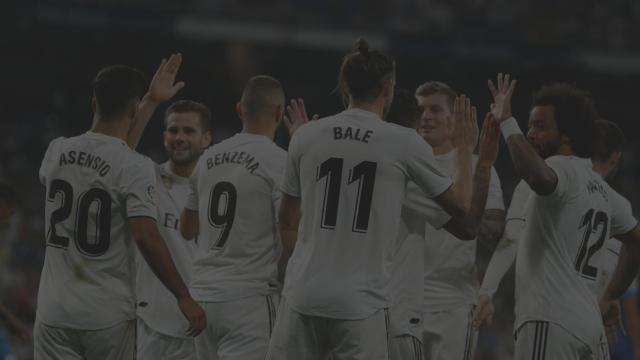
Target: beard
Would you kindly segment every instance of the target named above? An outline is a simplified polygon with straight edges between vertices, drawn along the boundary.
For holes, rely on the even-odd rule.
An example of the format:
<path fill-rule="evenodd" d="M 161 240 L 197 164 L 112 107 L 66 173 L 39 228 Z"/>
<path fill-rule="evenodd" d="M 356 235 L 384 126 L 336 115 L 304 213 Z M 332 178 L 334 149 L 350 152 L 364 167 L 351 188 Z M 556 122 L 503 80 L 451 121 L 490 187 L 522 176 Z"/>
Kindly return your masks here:
<path fill-rule="evenodd" d="M 191 149 L 187 150 L 185 155 L 181 156 L 176 156 L 177 150 L 171 149 L 169 152 L 169 156 L 172 162 L 178 165 L 187 165 L 197 161 L 203 152 L 204 151 L 199 151 Z"/>
<path fill-rule="evenodd" d="M 550 157 L 558 154 L 561 144 L 561 143 L 560 139 L 554 139 L 556 140 L 552 140 L 545 143 L 539 144 L 538 152 L 540 156 L 544 159 L 546 159 Z"/>

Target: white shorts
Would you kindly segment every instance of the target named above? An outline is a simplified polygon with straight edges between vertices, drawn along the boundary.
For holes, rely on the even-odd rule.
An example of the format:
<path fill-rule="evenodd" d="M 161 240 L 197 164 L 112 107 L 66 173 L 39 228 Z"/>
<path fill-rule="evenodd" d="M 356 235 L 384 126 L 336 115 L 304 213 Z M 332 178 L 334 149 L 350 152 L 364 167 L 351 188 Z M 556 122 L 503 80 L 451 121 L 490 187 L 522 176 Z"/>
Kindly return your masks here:
<path fill-rule="evenodd" d="M 461 307 L 457 309 L 437 312 L 425 312 L 423 320 L 423 333 L 424 355 L 426 360 L 469 360 L 475 358 L 475 351 L 478 332 L 472 325 L 473 313 L 474 305 Z"/>
<path fill-rule="evenodd" d="M 43 360 L 59 359 L 70 360 L 133 360 L 135 353 L 136 327 L 135 320 L 129 320 L 117 324 L 109 328 L 97 330 L 89 330 L 71 329 L 52 327 L 36 321 L 34 328 L 34 360 Z"/>
<path fill-rule="evenodd" d="M 195 340 L 197 359 L 202 360 L 264 360 L 267 350 L 269 341 L 275 321 L 278 298 L 278 295 L 255 296 L 228 302 L 200 302 L 207 315 L 207 327 Z"/>
<path fill-rule="evenodd" d="M 269 346 L 266 360 L 326 360 L 328 357 L 333 360 L 389 360 L 388 337 L 388 314 L 386 309 L 382 309 L 367 318 L 359 320 L 345 320 L 305 315 L 292 310 L 283 297 L 280 305 L 275 328 Z"/>
<path fill-rule="evenodd" d="M 196 360 L 194 338 L 180 338 L 166 335 L 158 332 L 149 327 L 140 317 L 137 321 L 137 360 L 156 360 L 160 359 L 167 360 Z"/>
<path fill-rule="evenodd" d="M 424 360 L 423 353 L 423 345 L 421 341 L 415 337 L 410 335 L 400 335 L 402 336 L 391 337 L 389 347 L 390 354 L 389 359 L 392 360 Z"/>
<path fill-rule="evenodd" d="M 596 344 L 586 344 L 559 325 L 545 321 L 529 321 L 522 324 L 516 333 L 515 354 L 514 359 L 529 360 L 609 360 L 609 352 L 606 338 L 603 334 Z"/>

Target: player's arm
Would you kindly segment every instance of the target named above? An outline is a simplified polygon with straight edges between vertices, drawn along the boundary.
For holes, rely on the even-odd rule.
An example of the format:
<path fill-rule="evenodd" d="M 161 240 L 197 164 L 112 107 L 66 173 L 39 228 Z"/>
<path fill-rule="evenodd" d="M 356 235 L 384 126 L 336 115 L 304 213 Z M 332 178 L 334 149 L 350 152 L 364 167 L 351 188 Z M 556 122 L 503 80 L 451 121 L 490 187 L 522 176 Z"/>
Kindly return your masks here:
<path fill-rule="evenodd" d="M 163 59 L 151 81 L 148 90 L 139 103 L 136 114 L 130 126 L 127 138 L 127 143 L 132 149 L 136 148 L 149 121 L 159 104 L 170 99 L 185 85 L 184 82 L 175 83 L 175 78 L 182 61 L 182 56 L 179 54 L 172 54 L 168 59 Z"/>
<path fill-rule="evenodd" d="M 180 230 L 181 234 L 185 240 L 192 240 L 196 238 L 199 234 L 199 215 L 198 211 L 185 208 L 181 213 L 180 222 Z"/>
<path fill-rule="evenodd" d="M 640 268 L 640 228 L 636 225 L 629 233 L 614 236 L 623 243 L 615 270 L 600 301 L 600 308 L 607 333 L 611 337 L 615 333 L 615 329 L 621 324 L 620 315 L 619 300 L 637 276 Z"/>
<path fill-rule="evenodd" d="M 157 227 L 156 223 L 152 218 L 140 216 L 127 219 L 129 224 L 132 236 L 140 252 L 149 266 L 157 277 L 176 298 L 180 308 L 190 324 L 190 328 L 186 331 L 189 336 L 196 336 L 203 330 L 206 324 L 206 319 L 204 311 L 195 301 L 191 296 L 187 287 L 177 270 L 166 245 L 162 239 Z"/>
<path fill-rule="evenodd" d="M 540 195 L 549 195 L 555 190 L 558 183 L 558 179 L 554 170 L 549 166 L 545 162 L 536 152 L 526 139 L 519 128 L 516 120 L 512 117 L 511 106 L 511 99 L 516 84 L 515 80 L 510 81 L 510 75 L 499 73 L 497 79 L 497 88 L 490 79 L 488 82 L 489 88 L 492 94 L 494 102 L 491 107 L 491 112 L 494 117 L 499 122 L 503 134 L 516 171 L 530 187 L 535 192 Z"/>
<path fill-rule="evenodd" d="M 301 217 L 301 211 L 300 209 L 301 201 L 299 197 L 295 197 L 283 192 L 279 212 L 279 226 L 280 234 L 283 245 L 284 252 L 283 256 L 290 256 L 294 249 L 298 234 L 298 229 Z"/>
<path fill-rule="evenodd" d="M 475 171 L 473 175 L 470 207 L 465 211 L 458 214 L 454 214 L 452 219 L 443 227 L 448 231 L 460 239 L 465 240 L 472 240 L 476 238 L 480 230 L 488 196 L 493 164 L 497 158 L 498 150 L 499 130 L 497 124 L 488 113 L 485 119 L 480 137 L 480 149 L 479 156 Z M 456 175 L 460 172 L 465 173 L 464 169 L 456 169 Z M 455 180 L 460 181 L 457 177 Z M 457 162 L 457 166 L 461 163 Z"/>

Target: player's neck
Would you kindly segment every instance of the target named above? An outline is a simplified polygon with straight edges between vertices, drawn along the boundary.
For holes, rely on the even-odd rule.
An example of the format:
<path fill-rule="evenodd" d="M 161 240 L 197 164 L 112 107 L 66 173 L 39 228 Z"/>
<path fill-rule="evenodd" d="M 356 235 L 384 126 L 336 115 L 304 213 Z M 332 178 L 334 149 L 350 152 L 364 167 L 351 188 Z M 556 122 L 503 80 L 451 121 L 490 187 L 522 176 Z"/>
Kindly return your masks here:
<path fill-rule="evenodd" d="M 123 141 L 127 141 L 128 132 L 129 128 L 129 121 L 123 118 L 119 119 L 112 119 L 108 121 L 101 121 L 100 118 L 94 117 L 93 121 L 93 125 L 90 130 L 93 132 L 122 139 Z"/>
<path fill-rule="evenodd" d="M 270 139 L 273 139 L 275 135 L 275 129 L 271 126 L 262 126 L 259 124 L 254 124 L 244 123 L 241 132 L 244 133 L 257 135 L 261 135 L 265 136 Z"/>
<path fill-rule="evenodd" d="M 434 156 L 435 155 L 441 155 L 449 153 L 454 150 L 453 144 L 449 141 L 446 141 L 441 144 L 432 147 Z"/>
<path fill-rule="evenodd" d="M 359 109 L 371 112 L 377 114 L 382 120 L 384 117 L 384 102 L 380 101 L 370 102 L 363 102 L 352 100 L 349 105 L 349 109 Z"/>
<path fill-rule="evenodd" d="M 572 156 L 576 155 L 575 154 L 575 153 L 569 144 L 564 143 L 560 145 L 557 155 Z"/>
<path fill-rule="evenodd" d="M 190 177 L 194 169 L 197 162 L 198 161 L 191 162 L 187 164 L 177 164 L 174 162 L 170 160 L 169 165 L 171 172 L 177 176 L 186 178 Z"/>

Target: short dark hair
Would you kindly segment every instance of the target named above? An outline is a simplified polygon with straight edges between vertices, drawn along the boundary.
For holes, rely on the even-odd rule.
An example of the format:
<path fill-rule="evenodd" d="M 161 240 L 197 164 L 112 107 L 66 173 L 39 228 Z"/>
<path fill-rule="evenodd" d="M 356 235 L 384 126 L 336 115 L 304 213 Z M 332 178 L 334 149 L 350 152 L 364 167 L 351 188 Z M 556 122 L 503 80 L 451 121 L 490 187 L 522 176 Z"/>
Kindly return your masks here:
<path fill-rule="evenodd" d="M 3 182 L 0 182 L 0 201 L 4 202 L 8 205 L 11 206 L 15 206 L 17 203 L 17 195 L 15 190 L 12 186 L 7 183 Z"/>
<path fill-rule="evenodd" d="M 595 122 L 598 118 L 598 115 L 589 92 L 579 89 L 574 85 L 563 83 L 558 83 L 544 86 L 537 92 L 533 96 L 533 106 L 553 106 L 555 111 L 555 121 L 560 134 L 568 137 L 573 151 L 577 156 L 585 158 L 590 158 L 593 153 L 596 136 L 595 131 Z"/>
<path fill-rule="evenodd" d="M 418 105 L 416 98 L 410 91 L 403 89 L 396 89 L 394 93 L 394 97 L 388 113 L 386 119 L 389 123 L 394 123 L 401 126 L 411 128 L 415 128 L 420 118 L 422 111 Z"/>
<path fill-rule="evenodd" d="M 267 106 L 278 105 L 274 102 L 285 101 L 285 96 L 283 87 L 279 80 L 273 77 L 266 75 L 257 75 L 248 80 L 243 90 L 241 101 L 243 109 L 247 118 L 252 118 L 259 115 Z"/>
<path fill-rule="evenodd" d="M 458 95 L 450 86 L 442 82 L 438 81 L 430 81 L 424 83 L 417 88 L 415 92 L 415 96 L 425 97 L 436 94 L 446 95 L 451 110 L 453 109 L 453 105 L 455 100 Z"/>
<path fill-rule="evenodd" d="M 608 160 L 614 152 L 623 152 L 625 147 L 626 140 L 623 132 L 617 124 L 608 120 L 600 119 L 595 122 L 595 129 L 597 136 L 596 142 L 592 158 L 593 160 L 603 162 Z"/>
<path fill-rule="evenodd" d="M 376 50 L 370 50 L 367 42 L 360 38 L 356 43 L 355 49 L 346 55 L 343 60 L 340 71 L 337 89 L 339 89 L 344 99 L 352 98 L 358 100 L 371 100 L 380 95 L 384 81 L 395 76 L 395 64 L 393 60 Z"/>
<path fill-rule="evenodd" d="M 102 68 L 93 80 L 93 93 L 96 99 L 97 105 L 97 112 L 104 118 L 110 118 L 126 114 L 132 101 L 137 101 L 143 96 L 146 86 L 146 82 L 142 73 L 138 70 L 129 66 L 119 65 Z"/>
<path fill-rule="evenodd" d="M 189 100 L 180 100 L 173 103 L 166 109 L 164 122 L 166 127 L 168 118 L 170 114 L 175 113 L 181 113 L 194 112 L 198 114 L 200 121 L 201 128 L 202 132 L 211 131 L 211 113 L 207 106 L 201 103 L 195 101 Z"/>

